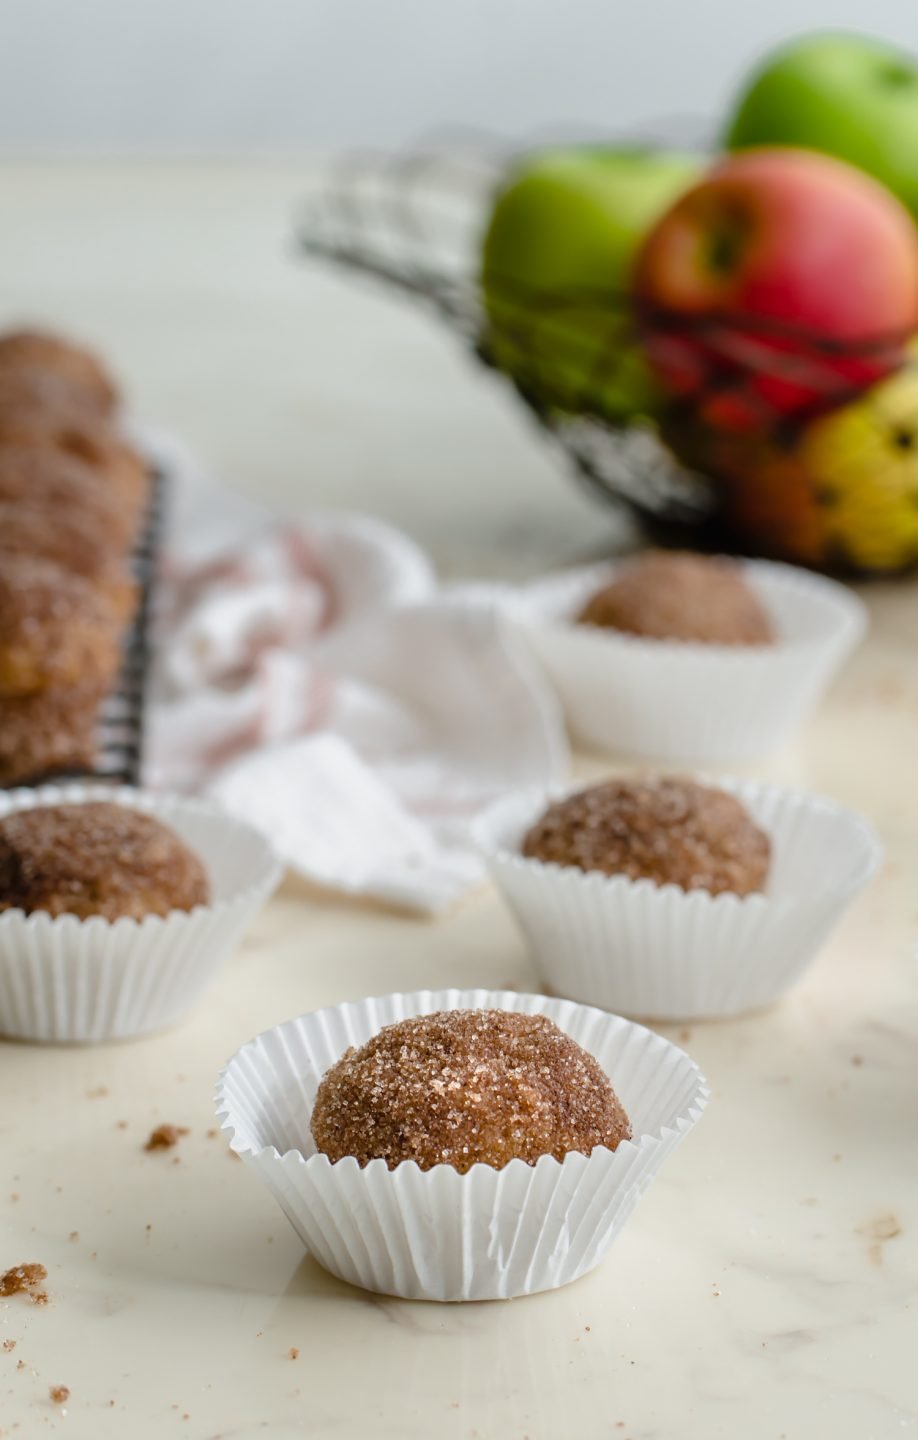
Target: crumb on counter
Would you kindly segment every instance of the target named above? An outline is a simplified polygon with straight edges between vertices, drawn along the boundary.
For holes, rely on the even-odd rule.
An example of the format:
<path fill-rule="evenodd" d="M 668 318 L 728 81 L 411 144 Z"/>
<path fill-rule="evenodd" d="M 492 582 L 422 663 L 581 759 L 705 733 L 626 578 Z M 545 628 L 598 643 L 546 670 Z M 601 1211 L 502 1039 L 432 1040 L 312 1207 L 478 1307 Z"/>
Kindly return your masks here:
<path fill-rule="evenodd" d="M 0 1297 L 8 1297 L 20 1294 L 26 1295 L 33 1303 L 41 1305 L 48 1303 L 48 1293 L 41 1287 L 47 1278 L 46 1266 L 36 1262 L 29 1262 L 12 1267 L 0 1276 Z"/>
<path fill-rule="evenodd" d="M 64 1404 L 70 1397 L 71 1392 L 68 1386 L 64 1385 L 53 1385 L 49 1387 L 49 1396 L 53 1403 L 58 1404 Z"/>
<path fill-rule="evenodd" d="M 144 1151 L 151 1152 L 173 1148 L 178 1144 L 178 1140 L 189 1133 L 188 1127 L 181 1127 L 173 1124 L 165 1123 L 153 1129 L 144 1146 Z"/>

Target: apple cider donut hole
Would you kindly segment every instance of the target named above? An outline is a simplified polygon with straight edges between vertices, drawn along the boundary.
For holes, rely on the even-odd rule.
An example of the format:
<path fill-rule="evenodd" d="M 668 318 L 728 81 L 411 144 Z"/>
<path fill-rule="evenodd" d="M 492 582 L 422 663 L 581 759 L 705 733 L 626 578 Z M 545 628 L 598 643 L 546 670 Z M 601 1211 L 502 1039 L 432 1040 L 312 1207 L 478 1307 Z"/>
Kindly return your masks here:
<path fill-rule="evenodd" d="M 123 552 L 129 549 L 136 536 L 138 518 L 106 482 L 105 478 L 86 461 L 53 447 L 33 444 L 0 443 L 0 504 L 26 504 L 44 510 L 52 524 L 61 515 L 79 514 L 91 522 L 100 540 L 111 552 Z"/>
<path fill-rule="evenodd" d="M 492 1010 L 447 1010 L 387 1025 L 359 1049 L 349 1049 L 325 1075 L 317 1093 L 310 1126 L 317 1146 L 333 1163 L 351 1155 L 361 1166 L 381 1158 L 390 1170 L 410 1159 L 423 1171 L 444 1163 L 463 1173 L 479 1162 L 500 1169 L 515 1158 L 533 1166 L 545 1154 L 561 1161 L 569 1151 L 589 1155 L 597 1145 L 613 1149 L 632 1134 L 628 1119 L 601 1065 L 546 1017 Z"/>
<path fill-rule="evenodd" d="M 607 585 L 592 596 L 578 617 L 578 622 L 652 639 L 737 646 L 760 646 L 775 643 L 774 630 L 763 606 L 746 581 L 738 564 L 724 558 L 701 556 L 686 552 L 651 552 L 628 565 Z"/>
<path fill-rule="evenodd" d="M 17 698 L 0 698 L 0 785 L 8 786 L 45 779 L 64 772 L 80 772 L 91 768 L 95 758 L 97 742 L 96 731 L 98 712 L 103 696 L 98 687 L 84 686 L 56 688 Z"/>
<path fill-rule="evenodd" d="M 662 885 L 673 884 L 687 891 L 703 890 L 712 895 L 731 893 L 742 896 L 761 891 L 769 873 L 771 841 L 733 794 L 685 779 L 667 778 L 656 780 L 613 780 L 590 787 L 553 803 L 525 835 L 521 851 L 529 859 Z"/>
<path fill-rule="evenodd" d="M 0 570 L 0 698 L 24 696 L 55 687 L 87 685 L 105 688 L 114 676 L 119 662 L 119 626 L 109 601 L 84 578 L 65 572 L 49 561 L 22 555 L 4 555 Z"/>
<path fill-rule="evenodd" d="M 141 920 L 148 915 L 164 916 L 175 910 L 190 910 L 210 901 L 210 884 L 202 862 L 172 829 L 153 816 L 126 806 L 104 802 L 93 802 L 31 807 L 0 818 L 0 911 L 16 908 L 31 913 L 39 910 L 54 916 L 68 914 L 84 919 L 97 915 L 112 921 L 125 917 Z"/>
<path fill-rule="evenodd" d="M 117 386 L 101 359 L 91 351 L 58 335 L 38 329 L 21 329 L 0 334 L 0 372 L 30 369 L 53 376 L 86 406 L 101 416 L 111 416 L 119 406 L 120 398 Z"/>
<path fill-rule="evenodd" d="M 10 556 L 26 557 L 31 556 L 53 562 L 62 570 L 84 578 L 110 606 L 115 617 L 124 624 L 129 621 L 136 607 L 137 587 L 122 556 L 112 553 L 93 523 L 92 517 L 77 511 L 63 510 L 56 515 L 49 515 L 45 508 L 30 502 L 4 502 L 0 499 L 0 565 Z"/>
<path fill-rule="evenodd" d="M 90 466 L 109 488 L 127 513 L 132 525 L 138 525 L 148 501 L 149 477 L 145 461 L 107 421 L 83 405 L 53 376 L 16 371 L 5 374 L 0 370 L 0 446 L 9 445 L 59 451 L 78 458 Z"/>

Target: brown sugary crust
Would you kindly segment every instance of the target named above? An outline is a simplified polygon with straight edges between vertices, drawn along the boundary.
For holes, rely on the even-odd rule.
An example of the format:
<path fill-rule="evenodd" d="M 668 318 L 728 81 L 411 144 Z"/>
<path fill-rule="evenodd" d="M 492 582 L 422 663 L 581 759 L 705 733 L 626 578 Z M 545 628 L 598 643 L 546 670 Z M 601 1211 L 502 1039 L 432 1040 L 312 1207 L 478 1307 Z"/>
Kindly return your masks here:
<path fill-rule="evenodd" d="M 125 916 L 140 920 L 150 914 L 166 916 L 172 910 L 189 910 L 210 901 L 210 884 L 202 862 L 171 829 L 153 816 L 111 802 L 91 802 L 39 807 L 14 812 L 0 819 L 0 910 L 42 911 L 53 915 L 72 914 L 84 919 L 96 915 L 112 920 Z"/>
<path fill-rule="evenodd" d="M 128 550 L 135 539 L 139 518 L 135 505 L 126 505 L 104 477 L 85 460 L 52 447 L 39 444 L 18 444 L 0 442 L 0 504 L 27 504 L 40 508 L 57 519 L 63 515 L 79 514 L 92 524 L 99 538 L 113 553 Z"/>
<path fill-rule="evenodd" d="M 771 842 L 733 794 L 678 777 L 655 780 L 614 780 L 587 788 L 551 805 L 525 836 L 521 852 L 528 858 L 634 880 L 647 879 L 659 885 L 673 884 L 687 891 L 699 889 L 714 895 L 729 892 L 742 896 L 762 890 L 768 876 Z"/>
<path fill-rule="evenodd" d="M 111 416 L 121 401 L 115 381 L 101 359 L 92 351 L 49 331 L 23 328 L 0 335 L 0 371 L 34 369 L 53 374 L 81 401 L 100 415 Z"/>
<path fill-rule="evenodd" d="M 103 689 L 111 682 L 119 663 L 119 628 L 110 604 L 87 580 L 64 571 L 49 561 L 20 555 L 3 555 L 0 567 L 0 698 L 30 695 L 54 687 L 94 686 Z"/>
<path fill-rule="evenodd" d="M 646 638 L 737 646 L 759 646 L 773 644 L 776 638 L 769 617 L 736 563 L 721 557 L 707 557 L 684 552 L 650 552 L 624 568 L 614 580 L 592 596 L 578 617 L 579 624 L 608 628 Z"/>
<path fill-rule="evenodd" d="M 77 575 L 90 582 L 97 593 L 103 597 L 120 623 L 127 625 L 135 611 L 137 600 L 137 586 L 123 559 L 111 552 L 87 513 L 64 510 L 52 515 L 32 502 L 0 502 L 0 566 L 8 555 L 33 556 L 53 562 L 64 571 Z"/>
<path fill-rule="evenodd" d="M 92 686 L 80 686 L 73 689 L 54 689 L 15 699 L 0 698 L 0 785 L 6 786 L 33 781 L 64 772 L 91 770 L 96 758 L 96 723 L 102 693 Z"/>
<path fill-rule="evenodd" d="M 574 1150 L 588 1155 L 597 1145 L 613 1149 L 632 1134 L 628 1119 L 599 1063 L 547 1018 L 494 1010 L 453 1010 L 417 1017 L 386 1026 L 363 1047 L 348 1050 L 327 1073 L 319 1086 L 310 1125 L 317 1148 L 334 1162 L 350 1155 L 362 1166 L 379 1157 L 391 1169 L 411 1159 L 423 1170 L 445 1163 L 465 1174 L 476 1162 L 500 1168 L 517 1158 L 532 1166 L 544 1154 L 559 1160 Z"/>

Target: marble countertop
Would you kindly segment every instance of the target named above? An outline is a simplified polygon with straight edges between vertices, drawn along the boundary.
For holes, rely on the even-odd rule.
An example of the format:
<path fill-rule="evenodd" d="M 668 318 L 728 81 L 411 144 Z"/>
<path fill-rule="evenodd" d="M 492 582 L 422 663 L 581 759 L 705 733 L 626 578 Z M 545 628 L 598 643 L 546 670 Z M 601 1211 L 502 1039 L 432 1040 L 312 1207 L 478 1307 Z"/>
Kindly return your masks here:
<path fill-rule="evenodd" d="M 45 1263 L 51 1304 L 0 1301 L 0 1436 L 146 1437 L 473 1440 L 879 1440 L 918 1433 L 918 1240 L 917 775 L 918 587 L 914 582 L 865 589 L 873 631 L 796 747 L 750 771 L 829 794 L 870 814 L 888 847 L 887 865 L 795 992 L 780 1007 L 736 1021 L 664 1028 L 698 1060 L 714 1091 L 706 1116 L 648 1194 L 604 1265 L 568 1290 L 500 1305 L 434 1306 L 368 1296 L 332 1280 L 307 1257 L 275 1204 L 214 1133 L 212 1085 L 225 1058 L 256 1031 L 304 1010 L 369 993 L 451 984 L 532 986 L 532 971 L 517 934 L 493 892 L 485 889 L 435 924 L 395 916 L 286 884 L 200 1010 L 179 1030 L 144 1042 L 88 1050 L 0 1045 L 0 1263 Z M 297 509 L 338 504 L 374 509 L 413 532 L 450 574 L 526 574 L 593 554 L 625 537 L 615 518 L 578 495 L 535 441 L 499 385 L 476 373 L 428 321 L 371 292 L 290 262 L 283 237 L 304 173 L 288 167 L 45 167 L 1 167 L 0 315 L 43 315 L 98 338 L 121 363 L 142 411 L 183 434 L 240 488 Z M 144 1139 L 162 1121 L 190 1129 L 174 1152 L 144 1153 Z M 48 1397 L 57 1384 L 71 1390 L 64 1406 Z"/>

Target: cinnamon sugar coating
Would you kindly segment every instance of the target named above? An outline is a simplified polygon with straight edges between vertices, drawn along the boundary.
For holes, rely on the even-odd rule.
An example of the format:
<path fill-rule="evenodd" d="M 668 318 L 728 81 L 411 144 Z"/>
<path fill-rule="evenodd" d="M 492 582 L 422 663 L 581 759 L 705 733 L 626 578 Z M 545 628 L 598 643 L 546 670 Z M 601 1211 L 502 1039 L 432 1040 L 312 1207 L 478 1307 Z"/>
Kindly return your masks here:
<path fill-rule="evenodd" d="M 24 328 L 0 334 L 0 371 L 33 369 L 53 375 L 87 406 L 102 415 L 111 415 L 120 403 L 116 384 L 101 359 L 90 350 L 51 332 Z"/>
<path fill-rule="evenodd" d="M 112 552 L 90 516 L 83 512 L 61 510 L 53 514 L 30 500 L 19 503 L 0 501 L 0 565 L 4 564 L 8 555 L 32 556 L 51 561 L 62 569 L 89 581 L 97 594 L 103 597 L 117 619 L 125 625 L 134 613 L 137 601 L 137 586 L 123 558 Z"/>
<path fill-rule="evenodd" d="M 65 515 L 79 514 L 93 525 L 100 541 L 113 552 L 127 550 L 134 541 L 140 517 L 134 505 L 126 504 L 92 465 L 75 455 L 41 444 L 19 444 L 10 442 L 0 444 L 0 504 L 27 504 L 39 508 L 55 518 Z"/>
<path fill-rule="evenodd" d="M 738 564 L 721 557 L 707 557 L 685 552 L 651 552 L 628 565 L 619 575 L 590 599 L 578 617 L 578 623 L 655 639 L 734 646 L 763 646 L 775 642 L 774 630 L 763 606 L 747 583 Z"/>
<path fill-rule="evenodd" d="M 729 892 L 742 896 L 762 890 L 768 876 L 771 842 L 736 797 L 720 789 L 677 777 L 655 780 L 612 780 L 586 789 L 553 803 L 525 835 L 521 853 L 532 859 L 580 869 L 679 886 L 686 891 L 701 889 L 713 895 Z"/>
<path fill-rule="evenodd" d="M 32 695 L 14 698 L 0 698 L 0 786 L 31 782 L 65 772 L 77 772 L 92 769 L 96 755 L 96 725 L 99 707 L 103 697 L 98 687 L 85 686 L 63 689 L 54 688 Z"/>
<path fill-rule="evenodd" d="M 17 811 L 0 819 L 0 911 L 12 908 L 85 918 L 96 915 L 112 920 L 125 916 L 140 920 L 148 914 L 166 915 L 173 910 L 189 910 L 210 900 L 210 885 L 201 861 L 170 828 L 151 815 L 111 802 L 46 806 Z"/>
<path fill-rule="evenodd" d="M 350 1155 L 362 1166 L 379 1157 L 391 1169 L 411 1159 L 423 1170 L 445 1163 L 465 1174 L 476 1162 L 501 1168 L 514 1158 L 532 1165 L 544 1154 L 561 1161 L 571 1150 L 589 1154 L 598 1145 L 612 1149 L 632 1135 L 628 1119 L 599 1063 L 546 1017 L 493 1010 L 452 1010 L 411 1018 L 385 1027 L 360 1049 L 351 1048 L 329 1069 L 318 1089 L 310 1127 L 317 1146 L 333 1162 Z"/>
<path fill-rule="evenodd" d="M 117 620 L 108 601 L 84 578 L 65 572 L 49 561 L 21 555 L 3 555 L 0 571 L 0 697 L 26 696 L 52 687 L 108 686 L 117 668 L 120 649 Z"/>

